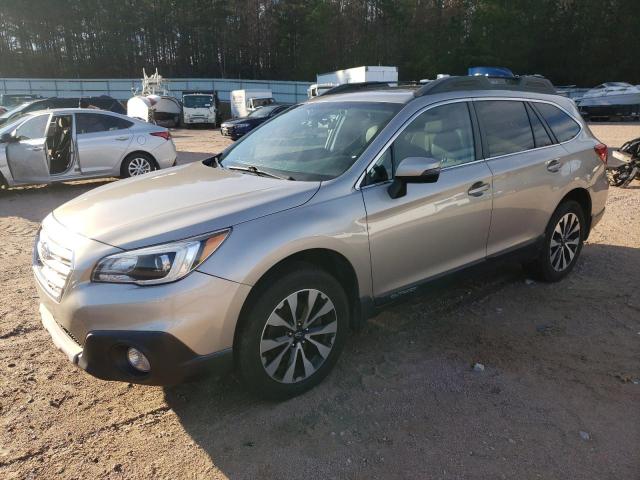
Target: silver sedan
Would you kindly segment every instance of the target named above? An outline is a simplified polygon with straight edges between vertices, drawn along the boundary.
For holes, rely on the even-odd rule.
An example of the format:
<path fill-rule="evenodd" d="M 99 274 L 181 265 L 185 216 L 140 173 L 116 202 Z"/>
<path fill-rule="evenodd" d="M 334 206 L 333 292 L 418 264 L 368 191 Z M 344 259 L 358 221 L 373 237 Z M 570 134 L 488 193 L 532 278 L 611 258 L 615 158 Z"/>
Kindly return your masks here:
<path fill-rule="evenodd" d="M 48 183 L 84 178 L 114 177 L 130 177 L 173 166 L 176 160 L 175 146 L 167 129 L 122 115 L 100 110 L 73 108 L 34 112 L 0 128 L 0 185 L 9 186 Z"/>

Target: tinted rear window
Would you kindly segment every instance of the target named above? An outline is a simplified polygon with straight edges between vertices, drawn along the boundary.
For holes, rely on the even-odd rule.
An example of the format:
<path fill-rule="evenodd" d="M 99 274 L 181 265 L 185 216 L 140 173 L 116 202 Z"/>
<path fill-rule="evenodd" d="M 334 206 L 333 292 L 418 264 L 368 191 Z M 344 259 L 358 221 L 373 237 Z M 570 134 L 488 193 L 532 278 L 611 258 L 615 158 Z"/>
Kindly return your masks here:
<path fill-rule="evenodd" d="M 563 142 L 572 139 L 579 133 L 580 129 L 579 124 L 563 111 L 552 105 L 544 103 L 535 103 L 535 106 L 542 115 L 559 142 Z"/>
<path fill-rule="evenodd" d="M 134 125 L 130 121 L 109 115 L 105 115 L 97 113 L 76 113 L 77 123 L 76 127 L 78 134 L 82 134 L 102 132 L 112 131 L 126 129 Z"/>
<path fill-rule="evenodd" d="M 492 157 L 514 153 L 534 148 L 534 140 L 531 127 L 524 103 L 519 101 L 478 101 L 474 104 L 482 126 L 482 131 L 489 149 L 488 156 Z"/>

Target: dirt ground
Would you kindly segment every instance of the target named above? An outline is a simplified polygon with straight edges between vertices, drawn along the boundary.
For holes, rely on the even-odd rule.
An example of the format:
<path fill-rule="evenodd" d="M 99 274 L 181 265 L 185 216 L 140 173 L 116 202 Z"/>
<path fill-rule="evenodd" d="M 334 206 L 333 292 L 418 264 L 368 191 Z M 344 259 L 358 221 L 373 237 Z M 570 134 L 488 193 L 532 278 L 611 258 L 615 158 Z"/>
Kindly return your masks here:
<path fill-rule="evenodd" d="M 350 338 L 335 371 L 314 391 L 280 404 L 250 398 L 232 376 L 167 388 L 138 386 L 97 380 L 73 367 L 53 345 L 40 323 L 30 266 L 33 235 L 44 216 L 63 202 L 106 182 L 96 181 L 8 191 L 0 199 L 0 479 L 168 478 L 252 479 L 256 478 L 453 479 L 467 478 L 552 479 L 640 479 L 640 182 L 626 190 L 611 188 L 605 217 L 593 232 L 573 273 L 560 284 L 549 285 L 530 282 L 517 265 L 497 264 L 439 283 L 421 297 L 383 312 Z M 182 162 L 197 160 L 221 149 L 228 142 L 212 130 L 174 131 Z M 591 127 L 601 140 L 613 147 L 640 134 L 640 125 L 602 124 Z M 483 371 L 473 371 L 475 362 L 485 365 Z"/>

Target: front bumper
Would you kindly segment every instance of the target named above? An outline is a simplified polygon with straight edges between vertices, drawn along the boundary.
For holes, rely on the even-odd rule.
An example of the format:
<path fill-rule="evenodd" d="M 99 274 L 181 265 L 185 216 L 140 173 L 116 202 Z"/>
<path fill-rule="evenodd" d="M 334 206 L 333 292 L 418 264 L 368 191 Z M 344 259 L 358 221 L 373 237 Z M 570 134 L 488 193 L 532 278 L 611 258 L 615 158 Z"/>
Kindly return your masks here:
<path fill-rule="evenodd" d="M 42 228 L 51 252 L 56 253 L 59 249 L 51 249 L 51 245 L 63 245 L 70 251 L 70 272 L 64 283 L 64 290 L 58 295 L 45 285 L 43 275 L 38 275 L 40 253 L 34 252 L 34 266 L 35 282 L 39 295 L 42 321 L 57 347 L 65 353 L 71 362 L 101 378 L 151 384 L 173 383 L 190 377 L 210 362 L 216 364 L 231 349 L 239 314 L 250 291 L 250 286 L 223 279 L 196 270 L 177 282 L 152 286 L 140 286 L 129 284 L 96 283 L 91 281 L 91 272 L 99 259 L 120 250 L 76 234 L 63 227 L 50 215 L 44 220 Z M 131 375 L 130 371 L 123 371 L 114 360 L 112 349 L 119 350 L 127 343 L 140 350 L 153 362 L 150 376 Z"/>
<path fill-rule="evenodd" d="M 239 138 L 245 134 L 247 132 L 241 131 L 240 132 L 237 128 L 230 126 L 232 127 L 221 127 L 220 131 L 222 136 L 227 136 L 235 140 Z"/>
<path fill-rule="evenodd" d="M 129 285 L 90 283 L 80 284 L 64 292 L 60 302 L 56 302 L 36 280 L 41 301 L 40 310 L 43 325 L 51 336 L 54 343 L 71 362 L 98 378 L 154 385 L 171 385 L 210 372 L 220 373 L 231 368 L 232 360 L 231 349 L 239 313 L 251 287 L 225 280 L 195 271 L 185 278 L 172 284 L 144 287 Z M 143 375 L 132 369 L 126 361 L 126 349 L 132 346 L 146 355 L 151 364 L 151 372 Z"/>
<path fill-rule="evenodd" d="M 120 381 L 150 385 L 173 385 L 205 375 L 221 375 L 233 369 L 232 348 L 206 355 L 198 355 L 170 333 L 155 331 L 101 330 L 90 332 L 82 345 L 65 329 L 58 324 L 45 306 L 41 304 L 40 311 L 43 325 L 50 335 L 56 347 L 62 351 L 72 363 L 95 377 L 105 380 Z M 150 362 L 151 370 L 147 373 L 139 372 L 129 365 L 126 355 L 129 347 L 134 347 L 145 355 Z"/>

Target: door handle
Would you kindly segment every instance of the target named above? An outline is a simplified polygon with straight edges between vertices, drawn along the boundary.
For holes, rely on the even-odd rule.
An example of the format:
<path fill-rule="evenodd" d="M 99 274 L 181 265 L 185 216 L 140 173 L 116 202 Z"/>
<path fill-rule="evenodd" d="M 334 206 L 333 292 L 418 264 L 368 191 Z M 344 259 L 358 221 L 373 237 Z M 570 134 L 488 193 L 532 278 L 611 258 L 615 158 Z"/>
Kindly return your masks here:
<path fill-rule="evenodd" d="M 131 137 L 127 136 L 122 136 L 124 137 L 116 137 L 115 140 L 120 141 L 125 141 L 129 139 Z"/>
<path fill-rule="evenodd" d="M 471 185 L 471 186 L 468 190 L 468 194 L 471 196 L 477 197 L 482 196 L 484 192 L 488 190 L 490 188 L 490 184 L 479 181 Z"/>
<path fill-rule="evenodd" d="M 555 173 L 559 171 L 561 169 L 562 165 L 559 159 L 553 159 L 547 163 L 546 167 L 549 172 Z"/>
<path fill-rule="evenodd" d="M 29 150 L 36 152 L 42 151 L 43 149 L 43 147 L 40 147 L 36 146 L 34 147 L 30 147 Z"/>

